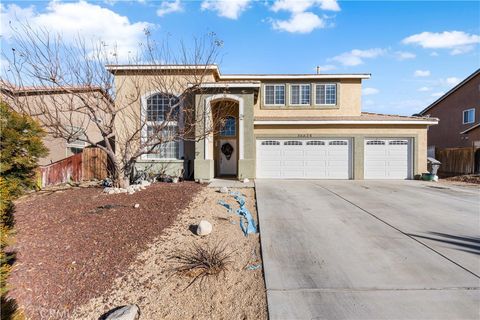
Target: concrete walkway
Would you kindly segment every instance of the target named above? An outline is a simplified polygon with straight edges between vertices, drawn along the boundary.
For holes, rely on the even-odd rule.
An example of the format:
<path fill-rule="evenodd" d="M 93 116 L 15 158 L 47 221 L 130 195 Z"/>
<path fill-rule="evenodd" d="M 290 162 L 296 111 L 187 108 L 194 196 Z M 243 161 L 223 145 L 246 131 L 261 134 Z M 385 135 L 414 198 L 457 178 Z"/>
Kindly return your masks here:
<path fill-rule="evenodd" d="M 464 190 L 414 181 L 295 181 L 257 180 L 256 190 L 270 319 L 480 319 L 480 228 L 479 191 Z"/>

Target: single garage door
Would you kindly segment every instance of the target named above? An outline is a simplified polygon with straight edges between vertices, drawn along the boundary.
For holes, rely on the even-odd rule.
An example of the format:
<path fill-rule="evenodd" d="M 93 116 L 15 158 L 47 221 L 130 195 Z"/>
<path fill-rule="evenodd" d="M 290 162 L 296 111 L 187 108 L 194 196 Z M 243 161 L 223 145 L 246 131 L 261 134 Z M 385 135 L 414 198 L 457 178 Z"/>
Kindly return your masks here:
<path fill-rule="evenodd" d="M 364 179 L 411 179 L 412 166 L 411 147 L 411 139 L 400 138 L 398 139 L 365 139 L 365 145 L 364 168 Z"/>
<path fill-rule="evenodd" d="M 350 149 L 351 144 L 349 139 L 315 139 L 307 140 L 293 139 L 291 140 L 270 139 L 266 140 L 257 140 L 257 178 L 302 179 L 350 179 L 351 155 Z"/>

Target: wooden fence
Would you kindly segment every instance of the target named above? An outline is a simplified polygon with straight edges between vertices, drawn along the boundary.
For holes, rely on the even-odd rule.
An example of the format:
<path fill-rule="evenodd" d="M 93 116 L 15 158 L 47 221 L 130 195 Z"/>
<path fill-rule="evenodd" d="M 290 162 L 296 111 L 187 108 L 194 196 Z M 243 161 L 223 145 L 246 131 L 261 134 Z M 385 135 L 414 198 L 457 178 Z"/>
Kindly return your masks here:
<path fill-rule="evenodd" d="M 439 174 L 445 176 L 449 176 L 469 174 L 477 173 L 479 169 L 479 155 L 480 149 L 471 147 L 466 147 L 464 148 L 453 148 L 437 149 L 435 153 L 436 154 L 435 158 L 441 162 L 439 170 Z"/>
<path fill-rule="evenodd" d="M 77 183 L 83 181 L 98 179 L 99 180 L 106 178 L 108 176 L 107 163 L 107 156 L 105 152 L 98 148 L 85 148 L 82 153 L 76 154 L 46 166 L 39 166 L 39 173 L 41 180 L 40 185 L 42 188 L 53 185 L 65 183 Z"/>

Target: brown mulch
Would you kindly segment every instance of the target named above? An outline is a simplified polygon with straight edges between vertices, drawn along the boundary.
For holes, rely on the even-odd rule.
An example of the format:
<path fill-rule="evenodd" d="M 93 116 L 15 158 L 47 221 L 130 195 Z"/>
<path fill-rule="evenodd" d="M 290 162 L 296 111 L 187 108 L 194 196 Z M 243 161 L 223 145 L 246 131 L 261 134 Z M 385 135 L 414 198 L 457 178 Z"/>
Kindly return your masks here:
<path fill-rule="evenodd" d="M 448 181 L 459 182 L 469 183 L 476 184 L 480 184 L 480 175 L 478 174 L 472 174 L 468 175 L 464 175 L 451 177 L 444 179 Z"/>
<path fill-rule="evenodd" d="M 9 279 L 10 295 L 27 314 L 34 319 L 66 315 L 75 307 L 102 293 L 110 287 L 114 279 L 122 275 L 136 256 L 146 248 L 148 243 L 161 234 L 163 230 L 174 222 L 178 213 L 187 208 L 191 200 L 204 187 L 191 181 L 177 184 L 156 183 L 132 195 L 122 194 L 106 195 L 101 188 L 80 188 L 41 194 L 33 194 L 17 202 L 15 211 L 16 225 L 15 245 L 11 248 L 16 252 L 16 260 L 14 270 Z M 137 210 L 133 206 L 137 203 L 141 205 Z"/>

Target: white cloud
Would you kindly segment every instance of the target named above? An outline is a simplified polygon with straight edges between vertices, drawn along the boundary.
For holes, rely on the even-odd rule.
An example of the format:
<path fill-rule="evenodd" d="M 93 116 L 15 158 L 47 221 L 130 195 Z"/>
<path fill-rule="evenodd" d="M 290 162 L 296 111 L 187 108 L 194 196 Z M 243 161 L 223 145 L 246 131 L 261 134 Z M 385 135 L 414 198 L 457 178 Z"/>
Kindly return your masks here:
<path fill-rule="evenodd" d="M 436 57 L 440 55 L 435 51 L 434 51 L 430 53 L 430 56 Z"/>
<path fill-rule="evenodd" d="M 154 25 L 147 22 L 139 22 L 133 23 L 129 21 L 128 17 L 120 15 L 110 9 L 82 1 L 72 3 L 66 2 L 64 3 L 53 1 L 48 4 L 45 12 L 40 13 L 35 11 L 33 6 L 22 8 L 14 4 L 0 7 L 0 16 L 2 33 L 7 39 L 12 36 L 11 31 L 8 25 L 10 21 L 14 25 L 19 22 L 24 23 L 27 21 L 32 28 L 43 28 L 53 33 L 57 33 L 61 35 L 65 41 L 73 42 L 79 35 L 84 39 L 86 44 L 90 45 L 94 42 L 102 41 L 111 48 L 116 47 L 116 51 L 120 59 L 126 58 L 131 53 L 135 53 L 138 49 L 138 44 L 144 35 L 144 30 Z"/>
<path fill-rule="evenodd" d="M 450 86 L 454 86 L 461 82 L 461 79 L 456 77 L 449 77 L 445 79 L 445 83 Z"/>
<path fill-rule="evenodd" d="M 310 12 L 293 13 L 291 18 L 287 20 L 276 20 L 272 21 L 272 25 L 274 29 L 279 30 L 285 31 L 293 33 L 308 33 L 312 31 L 317 28 L 321 28 L 325 26 L 325 21 L 317 16 L 317 15 Z"/>
<path fill-rule="evenodd" d="M 334 70 L 337 68 L 336 66 L 331 64 L 326 64 L 328 65 L 323 65 L 319 66 L 320 70 L 320 74 L 321 73 L 325 71 L 329 71 Z M 316 67 L 315 70 L 316 72 Z"/>
<path fill-rule="evenodd" d="M 323 10 L 336 11 L 340 11 L 340 8 L 336 0 L 276 0 L 271 7 L 271 8 L 275 13 L 281 10 L 288 11 L 292 13 L 302 13 L 308 10 L 313 7 L 318 7 Z"/>
<path fill-rule="evenodd" d="M 434 92 L 436 93 L 432 93 L 431 96 L 432 97 L 439 97 L 443 95 L 445 93 L 443 92 Z"/>
<path fill-rule="evenodd" d="M 417 91 L 422 92 L 426 92 L 431 90 L 431 88 L 425 86 L 423 87 L 419 87 L 421 88 L 417 89 Z"/>
<path fill-rule="evenodd" d="M 370 95 L 374 95 L 379 93 L 379 90 L 375 88 L 371 87 L 365 87 L 364 89 L 363 87 L 362 94 L 366 96 Z"/>
<path fill-rule="evenodd" d="M 160 5 L 159 9 L 156 10 L 157 15 L 161 17 L 167 14 L 173 13 L 175 12 L 179 12 L 183 11 L 183 7 L 180 0 L 176 0 L 172 1 L 163 1 Z"/>
<path fill-rule="evenodd" d="M 428 70 L 416 70 L 414 73 L 414 77 L 427 77 L 431 75 L 431 72 Z"/>
<path fill-rule="evenodd" d="M 412 59 L 416 58 L 416 55 L 414 53 L 403 51 L 398 51 L 394 53 L 397 59 L 402 61 L 403 60 Z"/>
<path fill-rule="evenodd" d="M 429 49 L 449 49 L 451 54 L 454 55 L 466 53 L 473 50 L 475 45 L 480 44 L 480 35 L 471 34 L 461 31 L 446 31 L 442 32 L 424 32 L 412 35 L 402 40 L 402 43 L 407 44 L 414 44 Z"/>
<path fill-rule="evenodd" d="M 201 4 L 201 10 L 209 10 L 217 12 L 219 16 L 235 20 L 239 18 L 239 17 L 248 7 L 250 3 L 250 0 L 231 0 L 227 1 L 209 0 L 204 0 Z"/>
<path fill-rule="evenodd" d="M 332 61 L 336 61 L 340 63 L 345 66 L 356 66 L 364 63 L 364 59 L 369 59 L 376 58 L 385 54 L 386 50 L 379 48 L 375 48 L 371 49 L 363 50 L 356 49 L 343 53 L 327 60 Z"/>
<path fill-rule="evenodd" d="M 336 11 L 340 11 L 340 8 L 336 0 L 276 0 L 270 8 L 273 12 L 284 11 L 290 12 L 291 16 L 287 20 L 270 19 L 273 29 L 296 33 L 309 33 L 318 28 L 322 28 L 326 27 L 325 19 L 321 17 L 317 14 L 312 12 L 313 8 L 318 8 L 322 10 Z"/>

